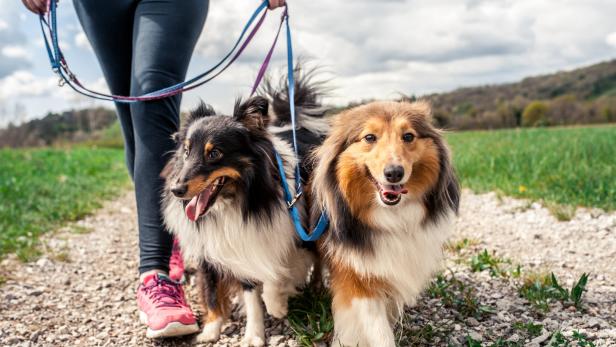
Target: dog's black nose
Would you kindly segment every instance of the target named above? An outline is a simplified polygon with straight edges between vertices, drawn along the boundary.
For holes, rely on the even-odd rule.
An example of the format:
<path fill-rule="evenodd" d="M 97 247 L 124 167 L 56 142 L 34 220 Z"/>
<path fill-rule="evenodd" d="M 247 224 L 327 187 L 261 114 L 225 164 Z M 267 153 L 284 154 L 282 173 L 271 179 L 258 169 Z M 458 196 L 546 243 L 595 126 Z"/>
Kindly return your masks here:
<path fill-rule="evenodd" d="M 385 177 L 389 183 L 397 183 L 401 181 L 404 175 L 404 169 L 402 166 L 398 165 L 390 165 L 385 168 L 384 173 Z"/>
<path fill-rule="evenodd" d="M 186 193 L 188 190 L 188 185 L 184 184 L 177 184 L 171 188 L 171 192 L 177 197 L 183 197 Z"/>

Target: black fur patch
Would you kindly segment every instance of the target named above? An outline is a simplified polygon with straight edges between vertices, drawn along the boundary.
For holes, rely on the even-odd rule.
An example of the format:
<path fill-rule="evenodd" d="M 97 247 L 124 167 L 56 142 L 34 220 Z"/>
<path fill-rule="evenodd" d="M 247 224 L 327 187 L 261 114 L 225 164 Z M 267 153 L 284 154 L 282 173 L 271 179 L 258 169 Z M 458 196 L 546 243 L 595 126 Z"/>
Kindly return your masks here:
<path fill-rule="evenodd" d="M 335 221 L 330 220 L 329 233 L 326 233 L 326 243 L 341 245 L 365 252 L 369 253 L 373 251 L 372 238 L 373 232 L 370 227 L 355 217 L 351 212 L 350 208 L 338 186 L 336 175 L 336 170 L 338 162 L 337 156 L 329 165 L 327 178 L 325 184 L 327 190 L 330 191 L 334 199 L 335 211 L 337 217 Z M 311 225 L 315 226 L 322 211 L 319 206 L 315 205 L 311 212 Z"/>
<path fill-rule="evenodd" d="M 326 94 L 328 90 L 325 86 L 326 81 L 315 81 L 318 74 L 317 68 L 307 69 L 302 67 L 303 64 L 297 64 L 294 68 L 295 91 L 294 98 L 296 109 L 296 115 L 302 112 L 312 117 L 319 118 L 324 117 L 327 110 L 322 107 L 321 98 Z M 259 94 L 264 95 L 271 99 L 272 107 L 276 115 L 274 126 L 283 126 L 291 123 L 291 115 L 288 96 L 288 84 L 286 75 L 281 77 L 277 83 L 273 82 L 270 78 L 266 78 L 259 89 Z"/>
<path fill-rule="evenodd" d="M 427 213 L 424 222 L 430 222 L 435 223 L 451 209 L 458 214 L 460 195 L 460 187 L 452 167 L 450 161 L 446 146 L 443 141 L 441 136 L 436 130 L 422 122 L 418 122 L 412 126 L 418 131 L 419 137 L 430 138 L 434 143 L 438 149 L 439 163 L 439 175 L 436 183 L 432 189 L 424 195 L 424 202 Z"/>
<path fill-rule="evenodd" d="M 218 307 L 219 304 L 217 300 L 217 286 L 220 279 L 220 275 L 216 267 L 203 260 L 200 265 L 197 271 L 197 282 L 198 280 L 200 294 L 204 304 L 210 309 L 214 309 Z"/>

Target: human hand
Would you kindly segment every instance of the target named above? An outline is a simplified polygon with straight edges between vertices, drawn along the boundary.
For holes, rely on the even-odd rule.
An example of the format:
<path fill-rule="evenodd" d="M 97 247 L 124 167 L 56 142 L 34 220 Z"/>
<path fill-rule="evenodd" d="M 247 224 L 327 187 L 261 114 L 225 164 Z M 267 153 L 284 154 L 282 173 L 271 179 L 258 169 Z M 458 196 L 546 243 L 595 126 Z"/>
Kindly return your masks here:
<path fill-rule="evenodd" d="M 49 0 L 22 0 L 22 2 L 27 9 L 36 14 L 45 14 L 47 11 L 47 1 Z M 271 0 L 270 2 L 270 7 L 271 5 Z M 52 0 L 50 1 L 54 1 L 56 0 Z"/>
<path fill-rule="evenodd" d="M 285 4 L 285 0 L 269 0 L 269 8 L 272 9 L 273 9 L 284 6 Z M 24 0 L 23 0 L 21 1 L 26 1 Z"/>

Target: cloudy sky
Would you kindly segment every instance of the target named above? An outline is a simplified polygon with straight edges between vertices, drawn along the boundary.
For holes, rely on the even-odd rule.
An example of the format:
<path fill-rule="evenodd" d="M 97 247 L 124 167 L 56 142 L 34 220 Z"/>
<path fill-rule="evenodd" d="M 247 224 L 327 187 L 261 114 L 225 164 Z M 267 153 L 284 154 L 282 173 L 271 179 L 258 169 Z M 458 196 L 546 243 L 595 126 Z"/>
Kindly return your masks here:
<path fill-rule="evenodd" d="M 526 76 L 573 68 L 616 57 L 616 0 L 347 0 L 289 0 L 296 53 L 322 66 L 332 77 L 333 92 L 329 101 L 335 104 L 366 98 L 395 98 L 400 92 L 419 95 L 430 92 L 450 90 L 462 86 L 515 81 Z M 66 87 L 59 88 L 55 77 L 51 73 L 39 30 L 37 17 L 26 11 L 18 0 L 0 0 L 0 127 L 10 121 L 18 122 L 42 115 L 46 112 L 91 106 L 96 102 L 76 95 Z M 278 16 L 274 14 L 238 63 L 208 85 L 185 95 L 182 108 L 192 108 L 200 98 L 223 111 L 229 111 L 234 97 L 247 94 L 260 63 L 272 39 Z M 232 44 L 249 16 L 258 4 L 256 0 L 212 0 L 207 21 L 189 70 L 189 77 L 205 70 L 217 61 Z M 61 0 L 59 5 L 60 43 L 72 68 L 86 84 L 100 90 L 105 90 L 106 86 L 88 42 L 79 25 L 71 1 Z M 284 65 L 284 45 L 280 44 L 272 65 L 281 69 Z"/>

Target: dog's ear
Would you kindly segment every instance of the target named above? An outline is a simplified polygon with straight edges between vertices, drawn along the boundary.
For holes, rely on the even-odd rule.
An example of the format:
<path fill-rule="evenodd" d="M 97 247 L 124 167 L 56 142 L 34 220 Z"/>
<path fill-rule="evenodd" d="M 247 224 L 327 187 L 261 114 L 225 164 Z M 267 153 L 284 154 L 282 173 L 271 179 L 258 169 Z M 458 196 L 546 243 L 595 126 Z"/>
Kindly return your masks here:
<path fill-rule="evenodd" d="M 409 106 L 411 110 L 411 114 L 415 116 L 420 117 L 428 121 L 432 121 L 432 118 L 433 114 L 431 105 L 428 101 L 424 100 L 418 100 L 410 103 Z"/>
<path fill-rule="evenodd" d="M 239 99 L 236 102 L 233 115 L 236 120 L 242 123 L 248 128 L 258 130 L 265 130 L 269 123 L 268 109 L 269 105 L 268 100 L 261 96 L 257 96 L 251 98 L 244 102 Z"/>
<path fill-rule="evenodd" d="M 160 173 L 160 177 L 166 180 L 170 176 L 173 171 L 173 170 L 175 163 L 175 158 L 171 158 L 164 167 Z"/>
<path fill-rule="evenodd" d="M 200 101 L 199 105 L 186 116 L 186 124 L 190 124 L 196 120 L 205 117 L 213 116 L 217 114 L 216 113 L 212 106 L 203 102 L 204 101 Z"/>

